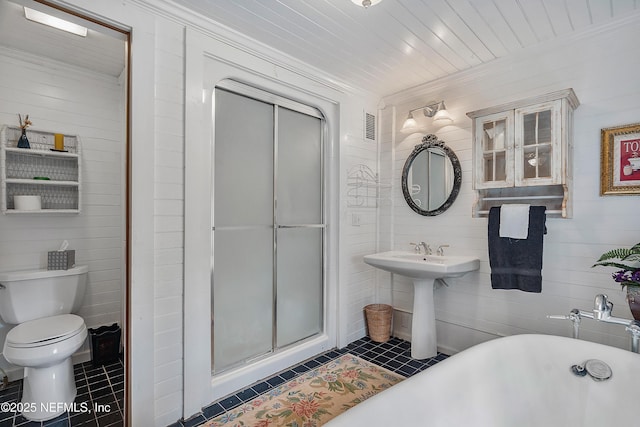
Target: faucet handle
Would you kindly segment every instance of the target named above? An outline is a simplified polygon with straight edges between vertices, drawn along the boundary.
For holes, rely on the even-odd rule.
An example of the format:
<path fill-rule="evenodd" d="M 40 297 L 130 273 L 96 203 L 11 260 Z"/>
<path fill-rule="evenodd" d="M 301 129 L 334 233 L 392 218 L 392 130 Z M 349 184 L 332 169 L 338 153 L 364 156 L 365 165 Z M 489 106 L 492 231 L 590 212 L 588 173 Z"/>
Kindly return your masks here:
<path fill-rule="evenodd" d="M 444 254 L 444 249 L 445 247 L 449 247 L 450 246 L 446 244 L 444 245 L 439 245 L 436 252 L 438 256 L 443 256 Z"/>
<path fill-rule="evenodd" d="M 416 254 L 420 254 L 421 252 L 420 248 L 422 244 L 423 243 L 418 243 L 410 242 L 409 244 L 414 246 L 414 251 Z"/>

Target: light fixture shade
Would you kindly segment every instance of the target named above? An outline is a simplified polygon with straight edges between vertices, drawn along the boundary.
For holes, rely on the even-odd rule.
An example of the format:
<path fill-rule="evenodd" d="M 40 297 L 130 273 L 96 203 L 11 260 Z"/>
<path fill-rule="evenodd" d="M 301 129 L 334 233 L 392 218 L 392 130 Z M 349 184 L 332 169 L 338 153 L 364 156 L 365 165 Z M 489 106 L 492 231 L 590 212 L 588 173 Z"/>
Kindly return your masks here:
<path fill-rule="evenodd" d="M 353 3 L 357 5 L 362 7 L 367 8 L 371 6 L 375 5 L 381 2 L 383 0 L 351 0 Z"/>
<path fill-rule="evenodd" d="M 87 37 L 87 28 L 76 24 L 50 15 L 27 7 L 24 7 L 25 18 L 32 21 L 36 22 L 58 29 L 84 37 Z"/>
<path fill-rule="evenodd" d="M 419 129 L 418 125 L 416 121 L 413 117 L 412 113 L 409 113 L 409 114 L 402 127 L 400 131 L 402 133 L 406 133 L 406 134 L 415 132 L 419 130 Z"/>
<path fill-rule="evenodd" d="M 433 118 L 433 121 L 438 123 L 441 124 L 449 123 L 453 122 L 453 119 L 447 110 L 444 104 L 443 100 L 438 107 L 438 109 Z"/>

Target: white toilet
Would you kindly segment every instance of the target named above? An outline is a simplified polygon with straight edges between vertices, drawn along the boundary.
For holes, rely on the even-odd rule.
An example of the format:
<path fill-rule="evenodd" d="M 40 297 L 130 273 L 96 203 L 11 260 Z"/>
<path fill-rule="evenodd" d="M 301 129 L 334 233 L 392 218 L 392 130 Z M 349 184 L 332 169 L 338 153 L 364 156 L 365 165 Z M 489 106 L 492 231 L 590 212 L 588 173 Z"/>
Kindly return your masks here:
<path fill-rule="evenodd" d="M 76 390 L 71 355 L 81 348 L 87 337 L 87 329 L 83 319 L 71 313 L 77 311 L 81 305 L 86 286 L 88 266 L 78 266 L 68 270 L 45 270 L 0 272 L 0 315 L 5 323 L 17 324 L 7 335 L 4 345 L 3 354 L 6 360 L 12 364 L 24 367 L 24 375 L 22 403 L 25 410 L 21 413 L 26 419 L 34 421 L 44 421 L 54 418 L 71 407 L 76 396 Z"/>

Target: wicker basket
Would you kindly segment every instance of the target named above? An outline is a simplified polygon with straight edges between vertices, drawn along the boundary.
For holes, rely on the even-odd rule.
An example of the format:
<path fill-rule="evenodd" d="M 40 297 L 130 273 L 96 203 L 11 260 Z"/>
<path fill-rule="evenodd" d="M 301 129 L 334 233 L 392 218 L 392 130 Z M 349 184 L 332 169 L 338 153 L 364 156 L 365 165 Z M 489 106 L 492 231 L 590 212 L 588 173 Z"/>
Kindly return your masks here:
<path fill-rule="evenodd" d="M 393 310 L 392 306 L 384 304 L 371 304 L 364 307 L 369 335 L 372 341 L 384 343 L 390 339 L 391 329 L 391 325 Z"/>

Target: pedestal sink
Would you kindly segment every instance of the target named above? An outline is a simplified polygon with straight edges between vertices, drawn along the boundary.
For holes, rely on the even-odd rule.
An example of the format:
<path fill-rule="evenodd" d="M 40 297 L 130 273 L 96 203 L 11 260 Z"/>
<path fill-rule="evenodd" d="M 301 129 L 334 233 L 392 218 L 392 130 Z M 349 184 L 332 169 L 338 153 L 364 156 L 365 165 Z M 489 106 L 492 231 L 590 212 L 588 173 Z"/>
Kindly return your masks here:
<path fill-rule="evenodd" d="M 422 359 L 437 356 L 437 346 L 435 320 L 435 312 L 433 292 L 435 280 L 461 276 L 469 272 L 479 269 L 479 259 L 472 256 L 444 256 L 424 255 L 400 251 L 392 251 L 364 256 L 364 262 L 382 270 L 412 278 L 414 286 L 414 301 L 413 305 L 411 358 Z"/>

